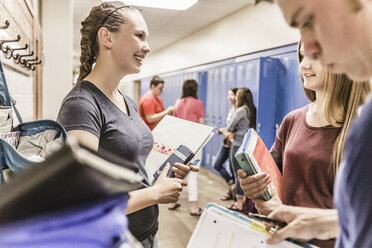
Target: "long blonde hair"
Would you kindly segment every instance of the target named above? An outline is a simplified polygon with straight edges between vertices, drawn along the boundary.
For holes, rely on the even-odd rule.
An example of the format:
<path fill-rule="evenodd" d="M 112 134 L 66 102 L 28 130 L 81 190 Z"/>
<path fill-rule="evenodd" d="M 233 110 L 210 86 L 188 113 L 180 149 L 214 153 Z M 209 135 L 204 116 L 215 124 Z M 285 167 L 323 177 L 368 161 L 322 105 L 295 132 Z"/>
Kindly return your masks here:
<path fill-rule="evenodd" d="M 371 85 L 369 81 L 358 82 L 354 82 L 348 78 L 345 74 L 333 74 L 325 67 L 325 97 L 324 112 L 327 122 L 334 127 L 340 127 L 341 129 L 335 141 L 333 148 L 331 161 L 334 174 L 335 175 L 342 159 L 345 142 L 349 127 L 352 121 L 357 114 L 358 109 L 364 102 L 371 89 Z M 305 93 L 308 99 L 313 103 L 316 99 L 315 91 L 304 88 Z M 303 60 L 303 56 L 300 53 L 300 49 L 302 42 L 300 41 L 298 45 L 298 54 L 299 64 Z M 302 84 L 304 83 L 303 79 L 301 76 Z"/>
<path fill-rule="evenodd" d="M 324 111 L 326 120 L 333 126 L 338 127 L 342 127 L 334 143 L 332 155 L 332 167 L 335 174 L 342 159 L 345 142 L 348 130 L 352 121 L 357 115 L 358 108 L 362 105 L 371 89 L 371 85 L 369 81 L 358 82 L 354 82 L 345 75 L 344 74 L 338 75 L 328 73 L 325 87 L 326 91 L 326 95 Z"/>

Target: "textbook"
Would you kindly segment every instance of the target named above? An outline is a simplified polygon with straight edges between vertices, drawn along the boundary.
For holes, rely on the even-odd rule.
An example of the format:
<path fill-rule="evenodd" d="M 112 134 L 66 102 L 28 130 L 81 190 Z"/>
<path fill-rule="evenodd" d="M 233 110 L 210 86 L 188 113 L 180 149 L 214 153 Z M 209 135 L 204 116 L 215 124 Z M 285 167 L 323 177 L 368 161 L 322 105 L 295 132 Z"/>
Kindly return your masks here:
<path fill-rule="evenodd" d="M 282 176 L 276 164 L 269 151 L 262 140 L 254 129 L 249 129 L 245 136 L 242 144 L 239 149 L 234 156 L 237 160 L 240 166 L 248 175 L 252 175 L 261 172 L 266 172 L 269 174 L 271 182 L 273 182 L 278 192 L 280 199 L 283 200 L 282 189 Z M 269 186 L 269 190 L 259 197 L 260 199 L 268 201 L 271 197 L 271 191 Z"/>
<path fill-rule="evenodd" d="M 66 145 L 42 162 L 31 165 L 26 169 L 18 174 L 14 174 L 6 184 L 0 187 L 0 224 L 16 221 L 39 215 L 55 212 L 60 210 L 92 203 L 104 198 L 132 191 L 143 187 L 142 182 L 143 178 L 140 173 L 136 164 L 108 153 L 97 152 L 81 146 L 76 142 L 69 140 L 69 144 Z"/>
<path fill-rule="evenodd" d="M 268 245 L 265 241 L 270 231 L 275 231 L 272 229 L 268 229 L 265 225 L 246 216 L 225 208 L 214 203 L 208 203 L 200 218 L 194 231 L 188 243 L 187 248 L 227 248 L 239 248 L 243 247 L 248 248 L 264 248 L 268 247 L 277 248 L 298 248 L 302 247 L 311 248 L 316 248 L 318 247 L 310 244 L 292 240 L 286 240 L 274 245 Z"/>
<path fill-rule="evenodd" d="M 146 161 L 145 166 L 150 183 L 153 183 L 157 178 L 160 172 L 167 162 L 169 161 L 171 168 L 175 162 L 186 164 L 193 161 L 195 154 L 198 154 L 201 149 L 206 145 L 213 135 L 214 128 L 209 126 L 166 115 L 153 130 L 152 132 L 154 139 L 153 147 Z M 168 177 L 174 177 L 173 172 L 169 170 Z"/>

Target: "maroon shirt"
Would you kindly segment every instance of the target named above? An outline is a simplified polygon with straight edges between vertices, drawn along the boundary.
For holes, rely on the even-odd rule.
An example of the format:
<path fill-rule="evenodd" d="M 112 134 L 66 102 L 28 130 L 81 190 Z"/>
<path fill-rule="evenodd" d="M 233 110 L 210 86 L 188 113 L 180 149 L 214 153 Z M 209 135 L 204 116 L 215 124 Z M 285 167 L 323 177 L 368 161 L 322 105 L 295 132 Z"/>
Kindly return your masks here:
<path fill-rule="evenodd" d="M 275 142 L 271 150 L 278 155 L 275 159 L 282 161 L 283 171 L 283 191 L 284 199 L 283 203 L 287 205 L 328 209 L 333 208 L 333 189 L 335 176 L 333 172 L 331 161 L 333 146 L 340 129 L 332 126 L 318 127 L 311 127 L 305 122 L 308 105 L 300 109 L 290 112 L 284 119 L 276 136 Z M 333 247 L 333 239 L 332 240 L 311 243 L 324 247 Z"/>

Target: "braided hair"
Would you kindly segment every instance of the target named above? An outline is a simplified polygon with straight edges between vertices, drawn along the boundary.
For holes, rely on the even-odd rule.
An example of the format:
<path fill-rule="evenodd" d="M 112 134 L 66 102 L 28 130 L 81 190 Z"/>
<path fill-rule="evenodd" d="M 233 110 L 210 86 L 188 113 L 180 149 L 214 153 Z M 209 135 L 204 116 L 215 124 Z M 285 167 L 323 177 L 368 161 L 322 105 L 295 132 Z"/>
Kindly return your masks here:
<path fill-rule="evenodd" d="M 126 23 L 126 19 L 119 11 L 123 9 L 128 10 L 137 11 L 136 9 L 130 6 L 124 5 L 119 1 L 114 1 L 110 2 L 105 2 L 98 6 L 93 7 L 89 14 L 83 22 L 81 22 L 82 27 L 80 31 L 81 35 L 81 39 L 80 43 L 81 51 L 80 59 L 79 74 L 78 81 L 83 80 L 92 70 L 93 65 L 96 61 L 99 52 L 99 48 L 98 44 L 97 37 L 98 30 L 102 27 L 104 27 L 111 32 L 117 32 L 122 24 Z"/>

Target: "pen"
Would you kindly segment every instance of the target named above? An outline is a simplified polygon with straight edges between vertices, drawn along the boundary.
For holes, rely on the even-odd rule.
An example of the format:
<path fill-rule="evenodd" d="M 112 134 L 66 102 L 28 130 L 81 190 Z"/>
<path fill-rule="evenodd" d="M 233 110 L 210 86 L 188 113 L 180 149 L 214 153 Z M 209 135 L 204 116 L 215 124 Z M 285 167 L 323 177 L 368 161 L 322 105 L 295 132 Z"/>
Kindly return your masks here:
<path fill-rule="evenodd" d="M 285 227 L 287 224 L 283 222 L 269 218 L 266 216 L 258 214 L 253 213 L 249 213 L 249 216 L 250 218 L 262 221 L 269 223 L 271 223 L 277 225 L 281 227 Z"/>

